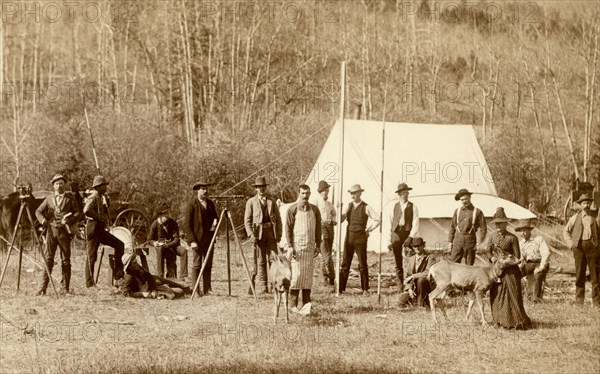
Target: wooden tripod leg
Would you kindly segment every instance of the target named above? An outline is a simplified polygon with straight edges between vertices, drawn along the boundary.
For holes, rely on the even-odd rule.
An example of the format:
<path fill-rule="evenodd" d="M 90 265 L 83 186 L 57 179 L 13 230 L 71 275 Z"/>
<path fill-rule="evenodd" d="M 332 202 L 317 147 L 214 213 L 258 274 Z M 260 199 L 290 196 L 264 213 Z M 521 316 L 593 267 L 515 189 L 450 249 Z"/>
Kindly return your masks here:
<path fill-rule="evenodd" d="M 42 256 L 44 267 L 55 294 L 57 298 L 59 297 L 50 269 L 49 269 L 45 258 L 44 253 L 42 250 L 42 245 L 40 245 L 40 239 L 39 239 L 34 230 L 33 234 L 34 237 Z M 34 221 L 31 215 L 31 212 L 27 209 L 26 208 L 28 217 L 31 226 L 34 227 Z M 47 251 L 47 240 L 45 244 L 46 246 L 46 253 Z M 48 228 L 49 231 L 52 228 Z"/>
<path fill-rule="evenodd" d="M 98 282 L 100 272 L 103 258 L 104 252 L 104 248 L 102 247 L 100 247 L 100 256 L 98 262 L 98 266 L 94 283 L 97 284 Z M 92 278 L 93 276 L 93 270 L 92 272 Z"/>
<path fill-rule="evenodd" d="M 236 229 L 232 230 L 239 250 L 242 257 L 243 265 L 253 294 L 255 301 L 257 298 L 255 290 L 255 287 L 250 274 L 245 256 L 243 250 L 243 249 L 236 231 Z M 232 227 L 236 227 L 230 214 L 229 215 L 229 219 Z M 256 257 L 256 252 L 255 254 L 255 259 Z"/>
<path fill-rule="evenodd" d="M 204 260 L 199 274 L 198 275 L 196 282 L 192 290 L 192 294 L 190 300 L 193 300 L 201 278 L 205 269 L 212 250 L 213 250 L 215 241 L 216 241 L 217 234 L 222 223 L 224 218 L 225 210 L 223 210 L 220 217 L 216 228 L 208 248 L 205 260 Z"/>
<path fill-rule="evenodd" d="M 5 274 L 9 261 L 12 250 L 16 237 L 17 232 L 19 227 L 19 223 L 21 218 L 23 209 L 23 205 L 21 205 L 13 232 L 9 246 L 9 250 L 7 256 L 2 272 L 0 276 L 0 287 L 1 287 Z"/>

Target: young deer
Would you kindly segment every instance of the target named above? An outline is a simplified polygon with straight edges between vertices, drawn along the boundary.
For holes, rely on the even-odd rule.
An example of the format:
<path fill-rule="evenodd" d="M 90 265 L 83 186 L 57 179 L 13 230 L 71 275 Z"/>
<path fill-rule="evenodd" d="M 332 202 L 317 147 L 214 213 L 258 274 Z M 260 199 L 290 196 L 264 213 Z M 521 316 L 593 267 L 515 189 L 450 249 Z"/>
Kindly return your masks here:
<path fill-rule="evenodd" d="M 430 282 L 435 281 L 435 288 L 429 294 L 430 305 L 434 322 L 437 323 L 435 308 L 436 299 L 443 299 L 450 290 L 467 291 L 469 302 L 466 317 L 467 322 L 474 303 L 473 295 L 477 300 L 481 315 L 482 325 L 486 324 L 482 300 L 484 294 L 501 275 L 503 270 L 508 266 L 515 264 L 513 260 L 509 258 L 500 260 L 487 266 L 472 266 L 446 261 L 442 261 L 431 266 L 428 277 Z M 444 316 L 447 317 L 443 303 L 440 303 L 440 308 Z"/>
<path fill-rule="evenodd" d="M 282 295 L 284 295 L 284 302 L 286 323 L 289 323 L 288 304 L 290 284 L 291 282 L 291 263 L 285 255 L 275 254 L 271 254 L 273 261 L 269 270 L 269 278 L 271 282 L 275 301 L 274 310 L 274 319 L 276 323 L 279 314 L 279 310 L 281 303 Z"/>

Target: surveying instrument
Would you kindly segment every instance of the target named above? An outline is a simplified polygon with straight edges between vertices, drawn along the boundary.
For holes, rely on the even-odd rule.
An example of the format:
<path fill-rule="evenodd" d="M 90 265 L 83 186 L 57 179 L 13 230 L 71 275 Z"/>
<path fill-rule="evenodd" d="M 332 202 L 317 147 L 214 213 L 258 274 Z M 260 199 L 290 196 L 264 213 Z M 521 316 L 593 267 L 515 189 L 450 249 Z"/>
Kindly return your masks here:
<path fill-rule="evenodd" d="M 226 244 L 226 257 L 228 284 L 228 296 L 231 296 L 231 277 L 229 232 L 231 227 L 236 244 L 241 255 L 244 268 L 255 300 L 256 300 L 256 294 L 253 282 L 252 282 L 243 249 L 236 231 L 234 222 L 228 207 L 230 201 L 237 199 L 243 199 L 244 195 L 223 195 L 214 198 L 214 200 L 224 205 L 224 206 L 212 237 L 208 250 L 192 292 L 191 299 L 189 300 L 193 300 L 206 266 L 214 248 L 218 232 L 222 224 L 225 223 L 226 236 L 225 240 Z"/>
<path fill-rule="evenodd" d="M 17 282 L 17 293 L 20 289 L 20 279 L 21 275 L 23 251 L 22 246 L 22 225 L 21 220 L 24 218 L 23 211 L 26 211 L 29 222 L 31 227 L 32 239 L 40 250 L 45 270 L 48 276 L 55 294 L 58 298 L 58 293 L 55 286 L 51 273 L 46 263 L 44 254 L 41 250 L 42 246 L 38 237 L 35 231 L 35 226 L 33 218 L 29 209 L 29 202 L 33 197 L 31 183 L 27 186 L 18 186 L 17 190 L 19 193 L 20 206 L 15 225 L 10 242 L 7 256 L 0 278 L 0 287 L 1 287 L 6 271 L 17 235 L 19 232 L 19 244 L 18 248 L 19 252 Z"/>

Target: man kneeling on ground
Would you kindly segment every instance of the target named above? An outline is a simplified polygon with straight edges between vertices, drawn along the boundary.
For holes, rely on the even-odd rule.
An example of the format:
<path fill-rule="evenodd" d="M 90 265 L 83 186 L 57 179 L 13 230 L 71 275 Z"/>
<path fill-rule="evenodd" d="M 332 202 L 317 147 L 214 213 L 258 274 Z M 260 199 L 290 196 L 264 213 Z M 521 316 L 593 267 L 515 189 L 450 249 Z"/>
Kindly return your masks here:
<path fill-rule="evenodd" d="M 123 281 L 120 287 L 122 294 L 127 297 L 142 298 L 163 298 L 173 299 L 184 294 L 183 290 L 176 288 L 172 289 L 165 285 L 157 285 L 153 275 L 144 269 L 138 261 L 136 254 L 123 254 L 122 261 L 124 265 L 124 276 Z"/>
<path fill-rule="evenodd" d="M 430 267 L 437 261 L 435 256 L 425 254 L 425 243 L 421 237 L 416 237 L 412 239 L 412 247 L 416 254 L 408 259 L 407 267 L 407 277 L 404 281 L 404 292 L 400 294 L 400 299 L 399 301 L 401 306 L 418 305 L 424 307 L 429 307 L 429 302 L 430 284 L 427 278 Z"/>

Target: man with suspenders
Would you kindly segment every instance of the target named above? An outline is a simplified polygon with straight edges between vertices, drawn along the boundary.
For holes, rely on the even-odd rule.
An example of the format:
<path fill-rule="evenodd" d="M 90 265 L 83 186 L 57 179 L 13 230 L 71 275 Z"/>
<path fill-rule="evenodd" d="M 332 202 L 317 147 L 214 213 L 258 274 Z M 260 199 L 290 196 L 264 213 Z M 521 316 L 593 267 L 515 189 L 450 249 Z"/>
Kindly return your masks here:
<path fill-rule="evenodd" d="M 456 201 L 460 200 L 462 204 L 454 213 L 451 223 L 448 240 L 451 248 L 451 260 L 460 264 L 464 256 L 466 265 L 473 265 L 475 260 L 477 246 L 484 240 L 487 233 L 487 228 L 484 216 L 480 209 L 474 207 L 471 203 L 470 197 L 472 194 L 466 189 L 460 189 L 455 196 Z M 479 239 L 477 236 L 477 231 L 479 234 Z"/>

